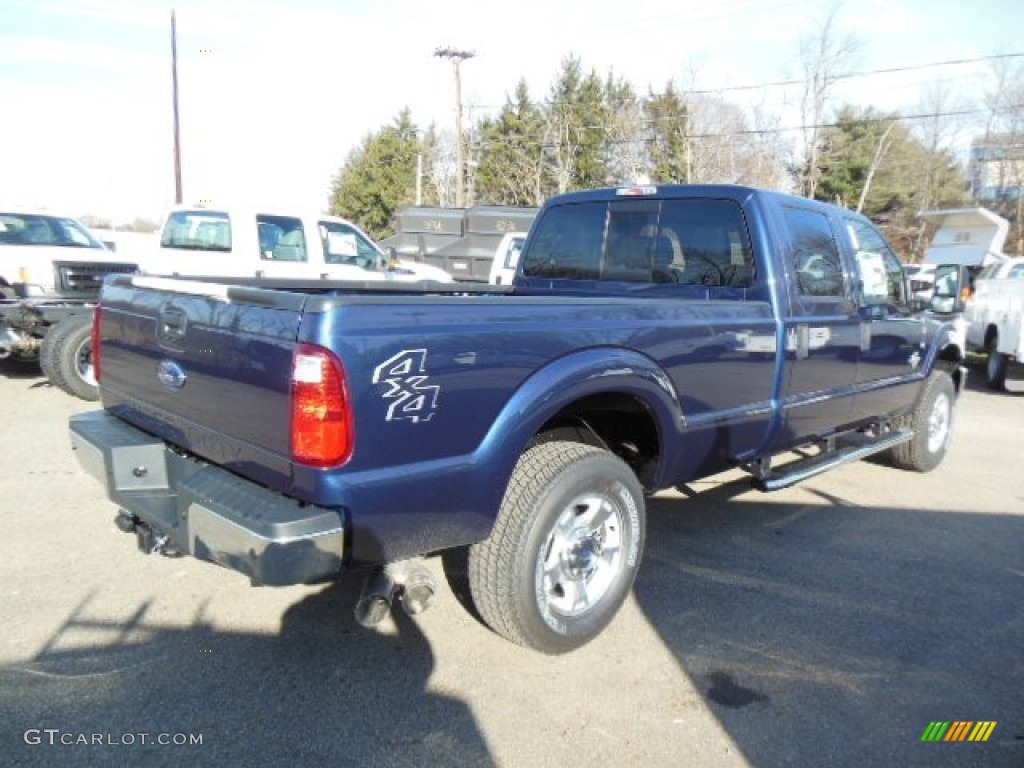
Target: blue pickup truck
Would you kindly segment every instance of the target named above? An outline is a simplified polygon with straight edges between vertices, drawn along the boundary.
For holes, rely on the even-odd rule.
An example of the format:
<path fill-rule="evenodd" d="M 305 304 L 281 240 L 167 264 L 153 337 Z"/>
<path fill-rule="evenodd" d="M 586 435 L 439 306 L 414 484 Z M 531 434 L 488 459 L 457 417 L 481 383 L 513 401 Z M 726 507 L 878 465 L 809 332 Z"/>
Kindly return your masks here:
<path fill-rule="evenodd" d="M 963 337 L 951 317 L 958 304 L 955 275 L 943 275 L 929 307 L 911 300 L 902 267 L 874 225 L 851 211 L 765 190 L 728 186 L 646 186 L 573 193 L 548 200 L 530 231 L 513 286 L 355 284 L 320 281 L 195 282 L 124 275 L 108 277 L 95 318 L 94 357 L 104 409 L 71 417 L 70 430 L 77 455 L 121 510 L 115 521 L 147 552 L 194 555 L 272 585 L 318 582 L 361 569 L 367 578 L 356 616 L 369 626 L 387 614 L 394 597 L 411 613 L 425 608 L 438 588 L 422 558 L 466 546 L 471 594 L 483 620 L 505 638 L 550 654 L 572 650 L 600 633 L 627 597 L 644 550 L 646 495 L 732 468 L 745 468 L 758 488 L 772 491 L 873 453 L 902 468 L 930 472 L 942 461 L 952 435 L 956 397 L 965 384 Z"/>

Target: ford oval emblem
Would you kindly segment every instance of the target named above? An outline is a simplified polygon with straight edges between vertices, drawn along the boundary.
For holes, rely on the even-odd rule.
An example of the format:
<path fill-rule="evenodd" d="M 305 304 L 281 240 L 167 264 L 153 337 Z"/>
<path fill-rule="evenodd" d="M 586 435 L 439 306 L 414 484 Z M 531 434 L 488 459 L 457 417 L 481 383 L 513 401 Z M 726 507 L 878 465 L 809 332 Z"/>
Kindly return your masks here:
<path fill-rule="evenodd" d="M 187 379 L 187 375 L 182 367 L 177 363 L 171 360 L 162 360 L 157 367 L 157 377 L 162 384 L 169 389 L 178 390 L 182 388 L 185 384 Z"/>

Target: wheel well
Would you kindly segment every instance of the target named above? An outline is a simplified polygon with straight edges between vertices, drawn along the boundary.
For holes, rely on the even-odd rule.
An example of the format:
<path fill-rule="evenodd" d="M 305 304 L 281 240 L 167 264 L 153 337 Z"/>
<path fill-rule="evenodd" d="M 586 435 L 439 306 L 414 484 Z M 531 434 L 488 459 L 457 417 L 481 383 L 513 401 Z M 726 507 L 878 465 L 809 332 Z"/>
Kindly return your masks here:
<path fill-rule="evenodd" d="M 648 488 L 653 486 L 661 454 L 660 438 L 656 418 L 647 404 L 635 396 L 618 393 L 605 393 L 586 397 L 567 406 L 545 423 L 534 438 L 532 443 L 564 440 L 583 443 L 607 449 L 625 461 L 633 470 L 641 484 Z"/>
<path fill-rule="evenodd" d="M 963 361 L 963 354 L 957 345 L 950 344 L 943 348 L 938 354 L 936 367 L 948 373 L 952 378 L 956 391 L 960 392 L 963 386 L 961 365 Z"/>
<path fill-rule="evenodd" d="M 991 347 L 997 335 L 997 327 L 994 325 L 989 325 L 986 329 L 984 339 L 984 345 L 986 349 Z"/>

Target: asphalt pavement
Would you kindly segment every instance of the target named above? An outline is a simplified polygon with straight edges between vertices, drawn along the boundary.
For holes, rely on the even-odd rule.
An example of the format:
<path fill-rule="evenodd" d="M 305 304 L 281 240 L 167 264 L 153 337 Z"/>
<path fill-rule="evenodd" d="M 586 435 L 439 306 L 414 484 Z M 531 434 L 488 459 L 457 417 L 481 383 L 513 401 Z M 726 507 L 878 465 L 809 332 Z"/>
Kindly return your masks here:
<path fill-rule="evenodd" d="M 1024 381 L 1014 380 L 1011 393 L 986 392 L 978 370 L 959 403 L 955 443 L 941 468 L 923 476 L 864 461 L 769 496 L 752 490 L 738 473 L 693 484 L 694 497 L 670 491 L 648 501 L 648 547 L 633 595 L 606 633 L 567 657 L 546 657 L 510 644 L 489 631 L 467 609 L 464 564 L 457 555 L 431 563 L 449 584 L 433 609 L 413 619 L 399 614 L 371 632 L 356 625 L 351 613 L 360 585 L 355 579 L 318 587 L 256 588 L 234 573 L 193 559 L 145 556 L 112 524 L 115 510 L 92 479 L 79 469 L 66 436 L 69 415 L 97 407 L 56 391 L 37 373 L 0 371 L 0 491 L 5 526 L 0 567 L 4 629 L 0 634 L 0 765 L 125 765 L 556 766 L 1024 766 Z M 996 722 L 985 742 L 921 741 L 932 722 Z"/>

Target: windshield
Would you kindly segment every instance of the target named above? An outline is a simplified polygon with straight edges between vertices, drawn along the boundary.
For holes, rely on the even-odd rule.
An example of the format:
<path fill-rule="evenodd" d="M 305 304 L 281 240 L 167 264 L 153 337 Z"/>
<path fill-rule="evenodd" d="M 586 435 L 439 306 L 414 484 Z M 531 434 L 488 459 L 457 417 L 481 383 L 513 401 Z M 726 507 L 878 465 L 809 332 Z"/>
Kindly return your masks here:
<path fill-rule="evenodd" d="M 54 216 L 34 214 L 19 214 L 0 212 L 0 244 L 70 247 L 104 249 L 103 245 L 87 230 L 80 224 L 72 219 Z"/>
<path fill-rule="evenodd" d="M 175 211 L 169 217 L 162 233 L 161 242 L 162 247 L 221 252 L 231 251 L 231 232 L 229 216 L 225 213 L 203 210 Z"/>

